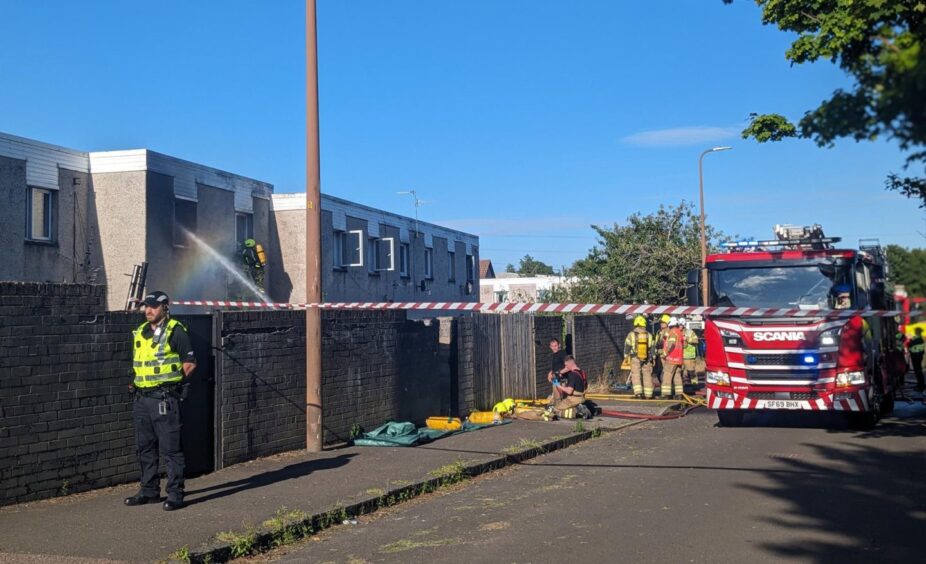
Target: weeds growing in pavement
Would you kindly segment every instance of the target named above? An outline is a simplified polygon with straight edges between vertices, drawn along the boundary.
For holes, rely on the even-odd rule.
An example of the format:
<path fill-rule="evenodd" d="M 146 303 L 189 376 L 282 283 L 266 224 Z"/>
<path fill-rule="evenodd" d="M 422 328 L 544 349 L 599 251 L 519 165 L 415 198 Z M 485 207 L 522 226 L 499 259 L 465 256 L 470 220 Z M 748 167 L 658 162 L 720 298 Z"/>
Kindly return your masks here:
<path fill-rule="evenodd" d="M 586 431 L 585 426 L 583 421 L 578 419 L 575 423 L 573 431 L 577 433 L 582 433 Z"/>
<path fill-rule="evenodd" d="M 249 526 L 244 533 L 238 533 L 231 531 L 219 533 L 217 536 L 218 540 L 229 544 L 233 558 L 239 558 L 249 555 L 254 549 L 257 538 L 257 533 L 255 529 Z"/>
<path fill-rule="evenodd" d="M 466 466 L 462 460 L 458 460 L 453 463 L 438 468 L 429 472 L 429 476 L 438 479 L 438 487 L 442 487 L 459 482 L 466 478 L 465 472 Z"/>
<path fill-rule="evenodd" d="M 502 450 L 503 453 L 511 455 L 519 453 L 523 451 L 534 449 L 541 449 L 543 445 L 538 440 L 526 439 L 521 438 L 518 444 L 509 446 Z"/>
<path fill-rule="evenodd" d="M 177 562 L 187 564 L 191 562 L 190 550 L 188 546 L 185 546 L 170 554 L 168 557 L 169 562 Z"/>

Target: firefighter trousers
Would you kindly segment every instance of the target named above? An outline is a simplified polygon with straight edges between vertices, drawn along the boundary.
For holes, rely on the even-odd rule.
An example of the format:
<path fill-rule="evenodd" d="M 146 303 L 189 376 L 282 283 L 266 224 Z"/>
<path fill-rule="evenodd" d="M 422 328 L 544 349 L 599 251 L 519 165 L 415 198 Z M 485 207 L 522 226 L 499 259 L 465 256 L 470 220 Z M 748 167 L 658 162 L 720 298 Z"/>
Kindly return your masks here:
<path fill-rule="evenodd" d="M 148 497 L 160 497 L 160 487 L 158 470 L 159 462 L 159 452 L 165 456 L 167 472 L 167 499 L 174 501 L 183 501 L 185 460 L 181 445 L 181 436 L 182 424 L 180 411 L 181 399 L 167 393 L 160 395 L 142 395 L 138 393 L 133 404 L 133 419 L 137 448 L 137 454 L 140 467 L 140 493 Z M 163 401 L 164 407 L 160 405 Z"/>
<path fill-rule="evenodd" d="M 682 377 L 683 365 L 666 361 L 663 366 L 663 376 L 661 386 L 661 396 L 666 397 L 676 394 L 682 394 L 684 391 Z"/>
<path fill-rule="evenodd" d="M 631 365 L 630 372 L 632 385 L 634 394 L 639 395 L 643 395 L 648 398 L 653 397 L 654 390 L 653 373 L 653 366 L 652 362 L 646 361 L 644 362 L 637 358 L 631 358 Z"/>

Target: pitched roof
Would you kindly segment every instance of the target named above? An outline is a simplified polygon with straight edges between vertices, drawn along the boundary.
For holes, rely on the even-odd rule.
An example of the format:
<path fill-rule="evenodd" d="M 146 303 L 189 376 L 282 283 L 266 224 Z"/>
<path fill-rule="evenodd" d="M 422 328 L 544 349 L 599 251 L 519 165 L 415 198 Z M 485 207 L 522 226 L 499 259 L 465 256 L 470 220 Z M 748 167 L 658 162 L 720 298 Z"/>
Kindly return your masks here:
<path fill-rule="evenodd" d="M 479 278 L 482 279 L 495 278 L 495 274 L 494 269 L 492 265 L 491 260 L 485 259 L 487 260 L 479 260 Z"/>

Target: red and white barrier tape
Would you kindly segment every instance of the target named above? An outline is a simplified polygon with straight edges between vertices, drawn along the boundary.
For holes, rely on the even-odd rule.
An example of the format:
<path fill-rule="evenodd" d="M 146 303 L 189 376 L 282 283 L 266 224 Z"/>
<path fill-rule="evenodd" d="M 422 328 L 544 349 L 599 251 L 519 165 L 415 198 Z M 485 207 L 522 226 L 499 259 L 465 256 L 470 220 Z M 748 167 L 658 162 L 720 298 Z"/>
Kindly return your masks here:
<path fill-rule="evenodd" d="M 172 305 L 207 307 L 258 308 L 269 309 L 306 309 L 312 307 L 327 309 L 417 310 L 528 313 L 576 313 L 630 315 L 694 315 L 748 317 L 811 317 L 844 318 L 856 316 L 871 317 L 891 317 L 904 314 L 899 311 L 873 310 L 816 310 L 784 308 L 708 307 L 620 304 L 569 304 L 516 302 L 511 303 L 443 302 L 384 302 L 284 303 L 208 300 L 172 300 Z"/>

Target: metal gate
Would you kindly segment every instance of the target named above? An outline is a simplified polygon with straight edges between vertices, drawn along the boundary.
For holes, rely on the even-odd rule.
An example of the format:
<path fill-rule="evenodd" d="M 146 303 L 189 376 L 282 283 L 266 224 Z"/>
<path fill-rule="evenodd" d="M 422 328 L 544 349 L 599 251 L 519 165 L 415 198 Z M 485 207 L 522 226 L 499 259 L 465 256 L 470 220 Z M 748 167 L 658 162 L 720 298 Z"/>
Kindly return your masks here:
<path fill-rule="evenodd" d="M 489 409 L 497 402 L 505 398 L 533 398 L 537 396 L 537 387 L 535 363 L 535 349 L 533 315 L 524 313 L 506 314 L 479 313 L 474 315 L 474 361 L 475 367 L 474 398 L 477 408 Z"/>
<path fill-rule="evenodd" d="M 211 315 L 177 315 L 176 318 L 187 328 L 198 366 L 192 375 L 189 393 L 182 405 L 183 428 L 181 434 L 181 441 L 186 462 L 185 475 L 191 477 L 211 472 L 215 469 L 213 444 L 214 440 L 214 368 L 212 344 L 213 336 L 213 320 Z"/>

